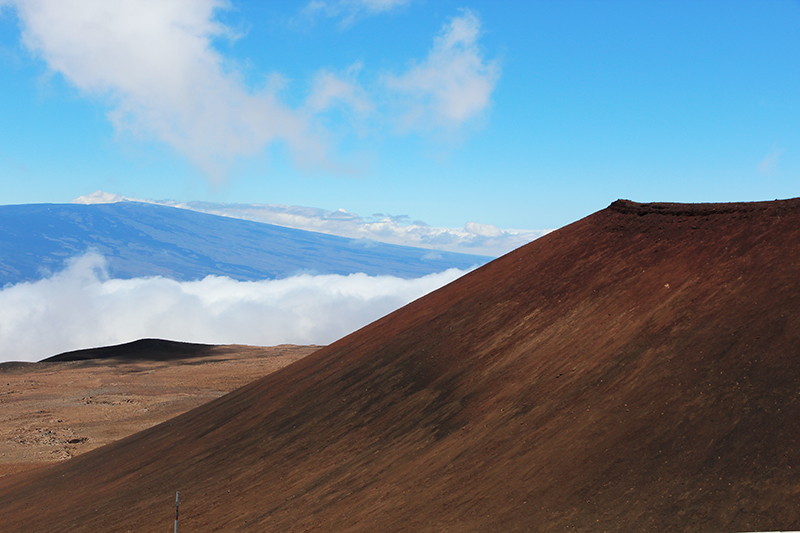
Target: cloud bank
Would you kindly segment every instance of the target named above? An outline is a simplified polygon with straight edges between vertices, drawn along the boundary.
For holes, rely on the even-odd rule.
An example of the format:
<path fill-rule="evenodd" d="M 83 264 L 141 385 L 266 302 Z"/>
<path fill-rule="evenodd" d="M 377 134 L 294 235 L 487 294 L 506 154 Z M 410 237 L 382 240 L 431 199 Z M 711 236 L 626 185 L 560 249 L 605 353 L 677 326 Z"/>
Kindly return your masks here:
<path fill-rule="evenodd" d="M 358 80 L 365 66 L 357 63 L 340 74 L 321 68 L 294 107 L 287 104 L 281 95 L 293 86 L 279 73 L 268 74 L 263 87 L 248 87 L 233 61 L 221 54 L 213 45 L 215 39 L 246 38 L 215 19 L 218 12 L 232 7 L 223 0 L 2 0 L 0 4 L 14 6 L 21 24 L 24 45 L 86 96 L 100 99 L 110 108 L 107 115 L 117 131 L 168 144 L 217 181 L 222 180 L 235 160 L 261 153 L 267 146 L 285 146 L 299 168 L 343 172 L 350 168 L 340 162 L 329 140 L 363 127 L 366 122 L 406 133 L 444 126 L 452 131 L 487 110 L 499 71 L 496 62 L 484 60 L 477 45 L 480 23 L 476 15 L 466 10 L 446 23 L 427 58 L 413 62 L 406 72 L 384 77 L 365 88 Z M 402 0 L 343 0 L 336 2 L 313 2 L 305 8 L 352 21 L 357 17 L 388 11 L 406 2 Z"/>
<path fill-rule="evenodd" d="M 146 337 L 214 344 L 238 343 L 255 345 L 298 344 L 328 344 L 396 309 L 456 279 L 466 272 L 455 269 L 409 280 L 386 276 L 371 277 L 364 274 L 311 276 L 303 275 L 280 280 L 241 282 L 223 277 L 210 276 L 196 282 L 179 282 L 160 277 L 123 280 L 107 278 L 103 256 L 89 253 L 70 262 L 65 270 L 41 281 L 16 285 L 0 290 L 0 361 L 36 361 L 64 351 L 122 343 Z"/>
<path fill-rule="evenodd" d="M 198 202 L 146 201 L 153 203 L 198 211 L 206 213 L 267 223 L 288 227 L 357 239 L 368 239 L 380 242 L 431 249 L 497 257 L 526 244 L 551 230 L 538 230 L 501 229 L 493 225 L 467 221 L 463 228 L 445 228 L 428 226 L 425 222 L 411 219 L 404 215 L 397 216 L 379 213 L 364 217 L 343 210 L 331 211 L 310 207 L 264 204 L 233 204 Z M 121 201 L 143 201 L 98 191 L 75 199 L 73 203 L 109 203 Z"/>

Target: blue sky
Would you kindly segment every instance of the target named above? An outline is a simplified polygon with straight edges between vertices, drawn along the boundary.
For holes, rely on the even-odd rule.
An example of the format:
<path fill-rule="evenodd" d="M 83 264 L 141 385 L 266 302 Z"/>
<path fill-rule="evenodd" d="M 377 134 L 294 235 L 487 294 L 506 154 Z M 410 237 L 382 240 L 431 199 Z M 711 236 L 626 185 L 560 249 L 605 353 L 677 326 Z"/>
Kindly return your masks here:
<path fill-rule="evenodd" d="M 800 5 L 797 1 L 531 2 L 349 0 L 285 2 L 190 0 L 0 0 L 0 204 L 68 201 L 97 190 L 141 199 L 299 205 L 370 216 L 374 213 L 408 216 L 434 226 L 461 227 L 468 222 L 520 229 L 557 228 L 605 207 L 614 200 L 702 202 L 766 200 L 800 196 Z"/>

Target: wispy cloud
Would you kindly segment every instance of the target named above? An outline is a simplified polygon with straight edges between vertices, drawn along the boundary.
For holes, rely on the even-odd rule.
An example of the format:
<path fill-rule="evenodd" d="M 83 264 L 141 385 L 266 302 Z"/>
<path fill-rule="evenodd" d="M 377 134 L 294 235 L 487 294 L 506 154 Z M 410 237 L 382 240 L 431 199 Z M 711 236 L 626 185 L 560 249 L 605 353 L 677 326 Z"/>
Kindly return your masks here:
<path fill-rule="evenodd" d="M 368 122 L 380 129 L 399 120 L 399 133 L 421 132 L 443 127 L 453 129 L 482 114 L 488 107 L 500 70 L 496 61 L 485 61 L 478 45 L 481 21 L 468 9 L 447 22 L 427 57 L 399 75 L 374 75 L 367 89 L 358 80 L 366 66 L 357 63 L 340 72 L 330 68 L 319 69 L 311 84 L 292 107 L 282 98 L 291 83 L 278 73 L 269 74 L 260 88 L 249 87 L 235 65 L 213 46 L 214 39 L 243 37 L 217 20 L 217 14 L 231 6 L 223 0 L 2 0 L 2 5 L 14 7 L 22 28 L 22 38 L 26 47 L 44 60 L 51 71 L 59 74 L 88 97 L 100 99 L 109 109 L 107 115 L 117 131 L 166 143 L 219 182 L 237 159 L 261 153 L 269 145 L 285 146 L 299 168 L 349 173 L 359 166 L 344 165 L 334 141 L 354 131 L 363 137 Z M 343 0 L 336 2 L 313 2 L 306 7 L 350 22 L 361 16 L 390 11 L 407 2 L 400 0 Z"/>
<path fill-rule="evenodd" d="M 783 151 L 775 146 L 773 146 L 769 153 L 764 158 L 759 164 L 758 167 L 759 172 L 764 175 L 772 175 L 777 169 L 778 158 L 782 155 Z"/>
<path fill-rule="evenodd" d="M 148 138 L 155 138 L 172 146 L 216 179 L 221 179 L 230 163 L 238 157 L 256 154 L 266 143 L 284 141 L 293 153 L 312 164 L 325 165 L 327 148 L 324 141 L 310 132 L 303 116 L 282 103 L 279 97 L 282 81 L 277 75 L 260 90 L 250 91 L 211 44 L 212 38 L 233 37 L 232 31 L 214 19 L 216 11 L 229 7 L 224 0 L 32 0 L 11 0 L 23 24 L 23 41 L 28 48 L 41 56 L 52 70 L 61 74 L 85 94 L 104 98 L 111 108 L 108 115 L 118 131 L 126 131 Z"/>
<path fill-rule="evenodd" d="M 339 19 L 339 23 L 342 28 L 349 28 L 358 21 L 369 16 L 387 12 L 410 3 L 411 0 L 312 0 L 302 10 L 303 15 L 310 17 L 323 16 Z"/>
<path fill-rule="evenodd" d="M 358 239 L 368 239 L 386 243 L 497 257 L 532 241 L 551 230 L 502 229 L 490 224 L 468 222 L 461 228 L 449 228 L 433 227 L 420 220 L 413 220 L 405 215 L 393 215 L 378 213 L 365 217 L 344 210 L 330 211 L 309 207 L 263 204 L 231 204 L 199 202 L 150 201 L 146 202 L 188 209 L 218 215 L 269 223 L 282 226 Z M 119 201 L 140 201 L 98 191 L 75 199 L 74 203 L 109 203 Z"/>
<path fill-rule="evenodd" d="M 358 83 L 355 76 L 362 67 L 359 63 L 349 66 L 344 76 L 325 70 L 319 71 L 315 77 L 311 92 L 305 101 L 305 106 L 311 113 L 315 114 L 343 104 L 361 114 L 372 112 L 375 107 L 368 94 Z"/>
<path fill-rule="evenodd" d="M 49 278 L 33 283 L 24 283 L 0 290 L 0 361 L 34 361 L 68 350 L 121 343 L 145 337 L 154 337 L 201 343 L 237 343 L 257 345 L 330 343 L 425 294 L 452 281 L 465 273 L 456 269 L 408 280 L 387 276 L 370 277 L 364 274 L 315 276 L 305 275 L 279 280 L 240 282 L 227 278 L 210 276 L 197 282 L 179 282 L 160 277 L 123 280 L 106 278 L 104 258 L 91 253 L 72 261 L 65 270 Z"/>
<path fill-rule="evenodd" d="M 376 115 L 377 108 L 373 97 L 358 83 L 357 76 L 364 66 L 360 63 L 355 63 L 347 68 L 344 72 L 340 73 L 325 69 L 321 70 L 315 75 L 311 89 L 303 105 L 303 110 L 312 124 L 319 130 L 329 130 L 332 116 L 336 116 L 361 136 L 366 135 L 370 119 Z"/>
<path fill-rule="evenodd" d="M 480 116 L 490 106 L 490 98 L 500 74 L 500 67 L 497 60 L 486 61 L 478 44 L 481 25 L 477 15 L 465 8 L 461 15 L 453 18 L 443 27 L 426 59 L 418 64 L 413 64 L 408 71 L 398 76 L 390 75 L 385 78 L 386 87 L 400 96 L 400 126 L 402 130 L 428 130 L 437 128 L 454 129 L 469 120 Z"/>

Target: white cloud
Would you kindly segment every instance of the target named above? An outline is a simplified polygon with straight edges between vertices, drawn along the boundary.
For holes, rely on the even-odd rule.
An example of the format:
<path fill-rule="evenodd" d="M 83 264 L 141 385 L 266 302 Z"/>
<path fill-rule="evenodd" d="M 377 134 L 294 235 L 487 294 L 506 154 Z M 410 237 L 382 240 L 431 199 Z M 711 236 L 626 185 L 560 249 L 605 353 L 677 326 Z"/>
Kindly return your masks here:
<path fill-rule="evenodd" d="M 542 230 L 500 229 L 493 225 L 467 221 L 463 228 L 449 228 L 433 227 L 420 220 L 411 221 L 409 217 L 380 214 L 364 217 L 343 210 L 329 211 L 317 208 L 283 205 L 259 204 L 232 204 L 197 202 L 145 201 L 151 203 L 187 209 L 212 214 L 255 221 L 357 239 L 372 240 L 386 243 L 440 250 L 497 257 L 526 244 L 550 231 Z M 73 203 L 111 203 L 124 200 L 139 201 L 100 191 L 74 199 Z"/>
<path fill-rule="evenodd" d="M 476 15 L 468 9 L 464 9 L 461 16 L 452 18 L 442 29 L 426 59 L 399 76 L 388 75 L 385 80 L 386 87 L 402 96 L 400 125 L 403 130 L 426 130 L 439 128 L 454 129 L 469 120 L 480 116 L 490 106 L 490 98 L 500 74 L 500 67 L 497 60 L 485 61 L 477 42 L 480 31 L 480 22 Z"/>
<path fill-rule="evenodd" d="M 465 273 L 456 269 L 408 280 L 387 276 L 370 277 L 364 274 L 311 276 L 303 275 L 280 280 L 240 282 L 228 278 L 211 276 L 196 282 L 179 282 L 160 277 L 123 280 L 106 278 L 104 258 L 91 252 L 71 262 L 65 270 L 47 279 L 31 283 L 23 283 L 0 290 L 0 361 L 34 361 L 69 350 L 122 343 L 146 337 L 215 344 L 239 343 L 255 345 L 296 344 L 328 344 L 427 293 L 452 281 Z"/>
<path fill-rule="evenodd" d="M 465 225 L 465 230 L 470 233 L 478 236 L 495 238 L 503 235 L 503 231 L 495 226 L 490 224 L 484 224 L 473 222 L 467 222 Z"/>
<path fill-rule="evenodd" d="M 116 203 L 129 200 L 123 196 L 111 193 L 107 193 L 99 190 L 92 193 L 81 196 L 72 200 L 72 203 L 77 204 L 91 205 L 92 204 L 103 204 Z"/>
<path fill-rule="evenodd" d="M 12 0 L 23 24 L 23 41 L 28 48 L 41 56 L 52 70 L 61 74 L 85 94 L 105 98 L 112 108 L 108 115 L 118 130 L 155 138 L 170 145 L 215 178 L 222 178 L 229 164 L 238 157 L 256 154 L 267 143 L 285 141 L 293 153 L 314 164 L 326 165 L 326 146 L 320 138 L 310 133 L 302 115 L 283 104 L 276 94 L 282 83 L 277 75 L 263 90 L 250 92 L 211 44 L 212 38 L 233 35 L 230 29 L 214 20 L 216 11 L 229 7 L 223 0 L 19 0 Z"/>

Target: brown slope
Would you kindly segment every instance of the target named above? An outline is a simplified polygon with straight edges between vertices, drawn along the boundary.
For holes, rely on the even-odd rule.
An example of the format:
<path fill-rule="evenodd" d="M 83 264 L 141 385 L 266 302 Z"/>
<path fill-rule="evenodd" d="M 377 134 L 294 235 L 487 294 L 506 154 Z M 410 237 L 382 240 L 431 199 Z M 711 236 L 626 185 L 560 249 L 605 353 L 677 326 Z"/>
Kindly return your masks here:
<path fill-rule="evenodd" d="M 180 490 L 182 531 L 735 531 L 800 529 L 800 399 L 800 199 L 756 204 L 685 205 L 616 203 L 604 210 L 539 239 L 278 372 L 164 424 L 42 472 L 0 486 L 0 531 L 148 531 L 171 528 L 173 491 Z"/>

